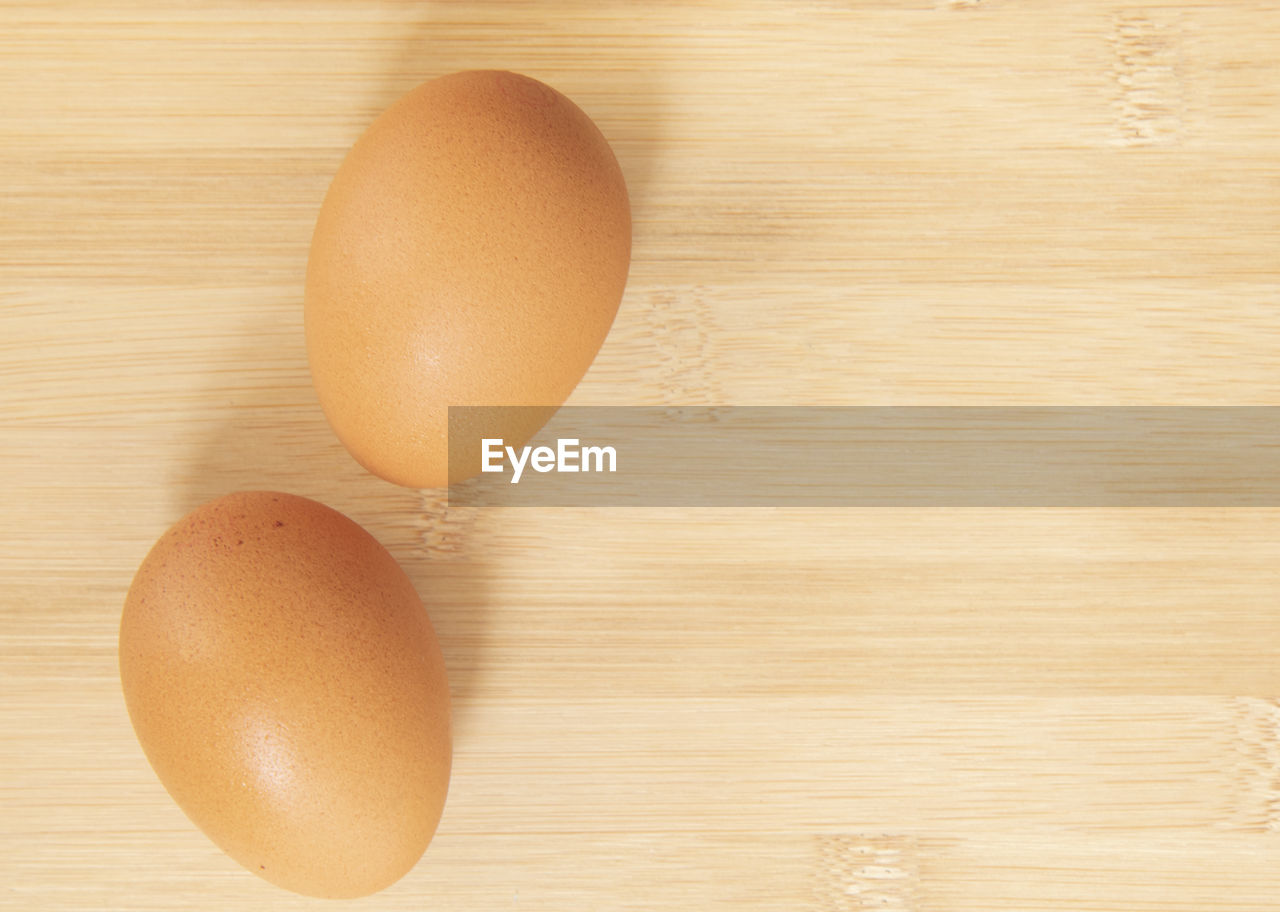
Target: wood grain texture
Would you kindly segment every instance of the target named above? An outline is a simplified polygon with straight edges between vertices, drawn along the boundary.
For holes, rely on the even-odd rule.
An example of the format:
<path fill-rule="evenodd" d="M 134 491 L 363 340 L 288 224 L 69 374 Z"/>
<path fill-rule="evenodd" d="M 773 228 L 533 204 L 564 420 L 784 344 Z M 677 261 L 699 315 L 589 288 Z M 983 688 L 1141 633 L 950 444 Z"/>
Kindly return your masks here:
<path fill-rule="evenodd" d="M 1280 910 L 1280 515 L 1271 510 L 448 510 L 440 494 L 394 488 L 360 471 L 325 427 L 309 384 L 301 335 L 301 284 L 315 211 L 340 157 L 376 113 L 422 79 L 466 67 L 508 67 L 545 80 L 578 101 L 612 141 L 630 184 L 635 220 L 634 270 L 618 320 L 574 404 L 1280 404 L 1280 7 L 1270 2 L 944 0 L 468 3 L 0 3 L 0 845 L 0 908 L 18 910 L 312 909 L 332 905 L 288 895 L 243 872 L 194 829 L 159 786 L 130 731 L 116 674 L 115 639 L 124 592 L 147 547 L 187 508 L 235 488 L 281 488 L 344 510 L 386 543 L 417 583 L 446 647 L 458 718 L 453 791 L 437 839 L 411 875 L 361 909 L 676 910 Z"/>

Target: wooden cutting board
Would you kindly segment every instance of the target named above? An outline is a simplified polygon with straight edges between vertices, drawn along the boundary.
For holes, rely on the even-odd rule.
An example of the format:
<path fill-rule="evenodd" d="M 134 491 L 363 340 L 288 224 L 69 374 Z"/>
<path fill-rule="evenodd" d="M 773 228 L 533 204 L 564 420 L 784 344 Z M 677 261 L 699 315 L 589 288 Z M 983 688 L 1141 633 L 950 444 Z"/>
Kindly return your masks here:
<path fill-rule="evenodd" d="M 115 636 L 124 592 L 147 547 L 187 508 L 236 488 L 276 488 L 317 498 L 363 522 L 399 559 L 417 583 L 445 645 L 457 707 L 455 775 L 443 825 L 424 859 L 401 883 L 351 908 L 386 910 L 917 910 L 1280 910 L 1280 514 L 1270 509 L 452 509 L 435 493 L 399 489 L 364 474 L 333 439 L 309 389 L 299 308 L 310 230 L 326 185 L 346 149 L 381 108 L 425 78 L 468 67 L 515 68 L 557 86 L 590 113 L 613 144 L 631 185 L 635 222 L 634 270 L 616 326 L 572 403 L 763 405 L 1280 405 L 1280 6 L 1273 2 L 934 0 L 650 2 L 3 3 L 0 15 L 0 908 L 18 910 L 337 909 L 285 893 L 240 870 L 187 821 L 154 778 L 129 727 L 116 677 Z"/>

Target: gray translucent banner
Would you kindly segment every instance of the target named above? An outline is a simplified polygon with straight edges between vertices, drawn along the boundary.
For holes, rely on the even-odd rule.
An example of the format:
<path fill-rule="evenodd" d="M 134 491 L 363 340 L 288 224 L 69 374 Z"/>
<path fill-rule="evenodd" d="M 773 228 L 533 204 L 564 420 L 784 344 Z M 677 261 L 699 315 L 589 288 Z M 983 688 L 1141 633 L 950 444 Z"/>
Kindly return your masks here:
<path fill-rule="evenodd" d="M 490 469 L 449 487 L 449 504 L 458 506 L 1109 507 L 1280 507 L 1280 407 L 626 407 L 450 408 L 450 470 L 458 478 L 487 465 Z"/>

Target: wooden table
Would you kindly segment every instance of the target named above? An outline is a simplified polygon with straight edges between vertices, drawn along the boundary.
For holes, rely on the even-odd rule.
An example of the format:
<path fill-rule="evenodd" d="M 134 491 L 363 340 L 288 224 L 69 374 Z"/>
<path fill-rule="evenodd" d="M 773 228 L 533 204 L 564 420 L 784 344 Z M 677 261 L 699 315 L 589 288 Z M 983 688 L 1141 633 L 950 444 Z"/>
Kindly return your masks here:
<path fill-rule="evenodd" d="M 776 405 L 1280 405 L 1280 8 L 1273 2 L 930 0 L 657 3 L 577 2 L 183 4 L 139 2 L 0 4 L 0 908 L 18 910 L 326 909 L 344 907 L 289 895 L 240 870 L 185 819 L 151 773 L 124 714 L 114 653 L 120 606 L 134 570 L 154 539 L 185 510 L 235 488 L 275 488 L 314 497 L 348 513 L 380 538 L 414 577 L 445 644 L 457 708 L 455 775 L 442 829 L 416 870 L 392 888 L 351 908 L 386 910 L 1196 910 L 1280 910 L 1280 515 L 1269 509 L 446 509 L 441 494 L 396 488 L 359 470 L 323 423 L 307 376 L 299 307 L 310 232 L 325 187 L 346 150 L 376 113 L 422 79 L 464 68 L 526 71 L 572 96 L 610 137 L 630 183 L 635 217 L 634 270 L 615 328 L 572 403 Z"/>

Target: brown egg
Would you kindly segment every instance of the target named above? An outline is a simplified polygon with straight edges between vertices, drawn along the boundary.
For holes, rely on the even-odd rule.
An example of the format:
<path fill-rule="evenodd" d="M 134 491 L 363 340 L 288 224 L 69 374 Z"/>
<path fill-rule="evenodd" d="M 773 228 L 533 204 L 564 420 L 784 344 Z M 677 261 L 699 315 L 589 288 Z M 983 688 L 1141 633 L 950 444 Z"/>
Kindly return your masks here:
<path fill-rule="evenodd" d="M 557 407 L 564 402 L 591 364 L 611 325 L 626 285 L 631 245 L 630 207 L 623 174 L 605 138 L 589 117 L 564 95 L 531 78 L 503 71 L 467 71 L 429 81 L 403 97 L 377 119 L 351 150 L 335 176 L 318 216 L 308 263 L 305 299 L 306 343 L 313 381 L 325 414 L 341 441 L 364 467 L 391 481 L 413 487 L 435 487 L 471 474 L 479 466 L 447 466 L 447 407 L 453 405 Z M 508 443 L 527 438 L 529 413 L 515 413 Z"/>
<path fill-rule="evenodd" d="M 231 494 L 194 510 L 163 535 L 141 564 L 127 596 L 120 631 L 120 671 L 128 712 L 146 756 L 173 799 L 214 842 L 243 866 L 282 887 L 316 897 L 356 897 L 377 891 L 399 879 L 417 862 L 435 832 L 444 805 L 451 767 L 450 701 L 442 654 L 420 599 L 402 568 L 374 538 L 349 518 L 314 501 L 281 493 L 255 492 Z"/>

